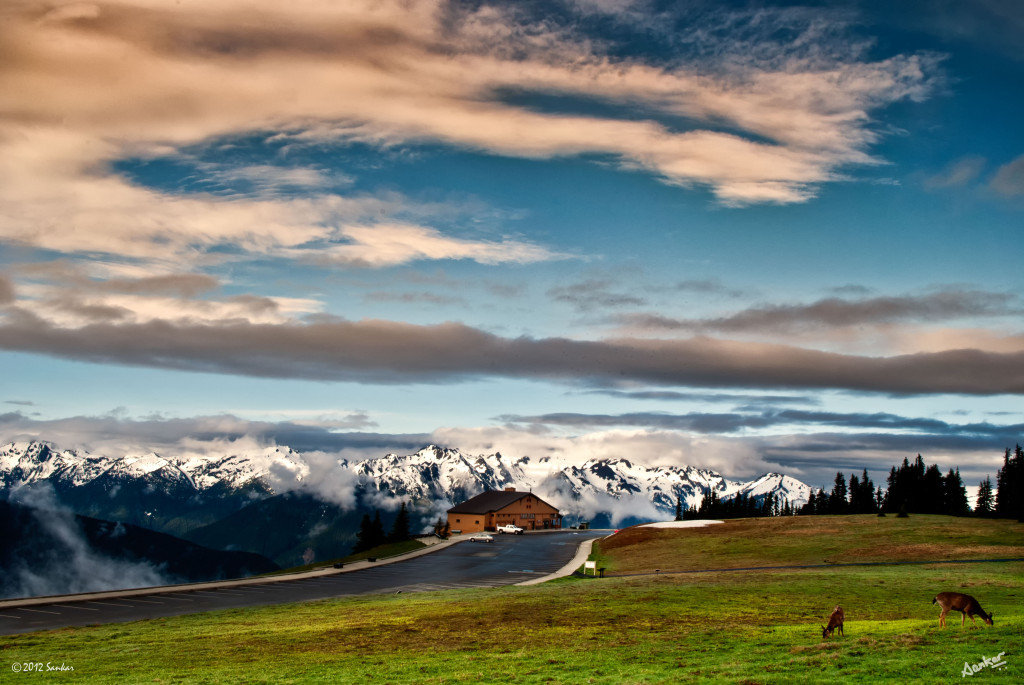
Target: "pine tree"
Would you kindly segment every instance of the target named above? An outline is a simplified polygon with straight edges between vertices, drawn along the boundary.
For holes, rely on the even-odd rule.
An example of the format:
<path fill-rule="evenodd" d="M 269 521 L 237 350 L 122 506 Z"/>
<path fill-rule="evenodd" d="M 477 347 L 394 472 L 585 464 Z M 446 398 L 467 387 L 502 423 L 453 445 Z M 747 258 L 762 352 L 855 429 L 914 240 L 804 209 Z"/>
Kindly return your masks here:
<path fill-rule="evenodd" d="M 677 496 L 676 508 L 675 513 L 675 521 L 683 521 L 682 505 L 681 498 Z"/>
<path fill-rule="evenodd" d="M 980 516 L 991 516 L 993 509 L 994 497 L 990 478 L 987 476 L 985 480 L 980 482 L 975 507 L 975 513 Z"/>
<path fill-rule="evenodd" d="M 920 489 L 921 499 L 915 511 L 916 513 L 937 514 L 945 513 L 944 509 L 945 489 L 943 477 L 937 465 L 933 464 L 928 466 L 923 476 Z"/>
<path fill-rule="evenodd" d="M 370 528 L 370 539 L 371 543 L 368 548 L 369 549 L 384 544 L 386 541 L 386 537 L 381 519 L 379 510 L 375 510 L 375 515 Z"/>
<path fill-rule="evenodd" d="M 387 537 L 387 542 L 391 543 L 402 542 L 411 539 L 409 514 L 405 502 L 402 502 L 400 509 L 393 523 L 392 528 Z"/>
<path fill-rule="evenodd" d="M 351 552 L 358 553 L 372 548 L 372 523 L 368 514 L 364 514 L 357 535 L 357 541 Z"/>
<path fill-rule="evenodd" d="M 963 516 L 970 512 L 966 491 L 957 467 L 957 470 L 950 469 L 944 479 L 944 500 L 943 513 L 955 516 Z"/>
<path fill-rule="evenodd" d="M 828 503 L 828 513 L 833 514 L 843 514 L 847 513 L 848 506 L 846 481 L 843 473 L 839 472 L 836 476 L 833 488 L 829 496 Z"/>
<path fill-rule="evenodd" d="M 1019 520 L 1024 520 L 1024 469 L 1024 449 L 1018 444 L 1012 456 L 1009 447 L 1005 451 L 1003 468 L 998 471 L 995 498 L 995 515 L 1001 518 L 1013 518 Z"/>

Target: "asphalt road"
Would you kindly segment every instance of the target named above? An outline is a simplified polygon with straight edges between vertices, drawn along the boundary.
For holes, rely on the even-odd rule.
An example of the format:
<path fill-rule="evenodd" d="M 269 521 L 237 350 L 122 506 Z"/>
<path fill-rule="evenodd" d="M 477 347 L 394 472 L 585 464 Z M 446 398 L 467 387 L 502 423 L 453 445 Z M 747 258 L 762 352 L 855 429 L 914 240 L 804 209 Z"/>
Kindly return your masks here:
<path fill-rule="evenodd" d="M 354 595 L 419 592 L 470 587 L 496 587 L 515 584 L 554 573 L 571 561 L 577 549 L 584 541 L 606 535 L 606 531 L 566 531 L 516 536 L 495 534 L 493 543 L 461 542 L 424 555 L 392 563 L 369 566 L 360 570 L 271 582 L 198 589 L 162 588 L 150 594 L 133 594 L 129 596 L 64 596 L 28 606 L 0 606 L 0 634 L 14 634 L 66 627 L 131 621 L 224 609 L 299 602 Z"/>

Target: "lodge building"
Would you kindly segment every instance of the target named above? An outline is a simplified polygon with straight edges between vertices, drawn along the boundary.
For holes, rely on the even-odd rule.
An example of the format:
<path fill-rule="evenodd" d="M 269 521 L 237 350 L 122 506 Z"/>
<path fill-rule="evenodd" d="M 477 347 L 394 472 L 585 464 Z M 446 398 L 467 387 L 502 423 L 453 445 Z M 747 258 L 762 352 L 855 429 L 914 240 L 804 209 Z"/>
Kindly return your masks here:
<path fill-rule="evenodd" d="M 514 524 L 526 530 L 560 529 L 562 525 L 562 517 L 557 509 L 530 492 L 518 492 L 511 487 L 501 491 L 487 491 L 453 507 L 447 511 L 448 523 L 451 530 L 471 533 L 494 530 L 497 526 Z"/>

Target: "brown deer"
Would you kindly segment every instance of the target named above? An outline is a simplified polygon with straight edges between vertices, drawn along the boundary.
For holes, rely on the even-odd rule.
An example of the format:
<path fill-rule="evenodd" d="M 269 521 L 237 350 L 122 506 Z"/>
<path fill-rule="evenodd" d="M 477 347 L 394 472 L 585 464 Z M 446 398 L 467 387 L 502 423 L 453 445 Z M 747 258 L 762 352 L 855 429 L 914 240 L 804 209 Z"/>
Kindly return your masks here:
<path fill-rule="evenodd" d="M 945 617 L 950 610 L 956 610 L 962 612 L 962 628 L 965 624 L 966 617 L 970 616 L 974 625 L 976 615 L 981 617 L 986 624 L 993 625 L 992 614 L 987 614 L 981 607 L 979 602 L 972 596 L 956 592 L 942 592 L 935 596 L 932 603 L 940 606 L 942 610 L 940 614 L 940 625 L 945 627 Z"/>
<path fill-rule="evenodd" d="M 829 618 L 827 626 L 822 626 L 823 633 L 822 634 L 823 639 L 832 635 L 834 631 L 838 628 L 840 635 L 844 635 L 843 627 L 844 621 L 844 613 L 841 607 L 837 605 L 832 612 Z"/>

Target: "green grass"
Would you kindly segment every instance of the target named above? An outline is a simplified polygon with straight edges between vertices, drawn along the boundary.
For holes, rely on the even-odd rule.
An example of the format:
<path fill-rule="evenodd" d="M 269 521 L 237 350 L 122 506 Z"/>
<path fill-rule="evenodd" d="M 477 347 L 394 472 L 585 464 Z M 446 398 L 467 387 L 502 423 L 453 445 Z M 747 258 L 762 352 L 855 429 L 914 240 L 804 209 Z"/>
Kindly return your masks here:
<path fill-rule="evenodd" d="M 960 682 L 963 666 L 1006 651 L 1005 670 L 986 669 L 972 677 L 993 682 L 1020 682 L 1024 670 L 1024 562 L 835 568 L 792 571 L 666 574 L 598 579 L 563 579 L 538 586 L 354 598 L 247 610 L 234 610 L 127 624 L 72 629 L 0 638 L 1 669 L 8 671 L 12 662 L 31 661 L 73 665 L 75 672 L 32 676 L 33 681 L 147 682 L 516 683 L 741 683 L 892 682 L 925 683 Z M 968 588 L 995 617 L 996 625 L 960 628 L 958 619 L 942 630 L 931 599 L 938 590 Z M 822 641 L 819 627 L 835 604 L 842 604 L 847 614 L 846 637 Z M 841 530 L 859 523 L 853 518 L 831 522 Z M 605 550 L 607 563 L 615 562 L 615 553 Z M 822 544 L 808 539 L 805 548 Z"/>

